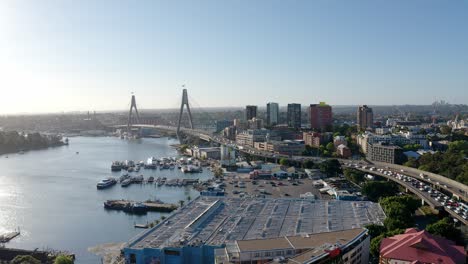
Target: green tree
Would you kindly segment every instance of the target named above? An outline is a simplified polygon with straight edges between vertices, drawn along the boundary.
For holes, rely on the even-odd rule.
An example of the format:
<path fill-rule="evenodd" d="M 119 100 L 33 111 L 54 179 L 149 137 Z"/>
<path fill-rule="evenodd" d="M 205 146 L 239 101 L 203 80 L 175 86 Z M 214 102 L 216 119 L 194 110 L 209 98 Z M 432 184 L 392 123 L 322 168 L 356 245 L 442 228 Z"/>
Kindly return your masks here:
<path fill-rule="evenodd" d="M 366 225 L 365 228 L 368 229 L 368 232 L 371 237 L 372 238 L 376 237 L 380 235 L 386 231 L 386 230 L 385 226 L 381 225 L 373 224 L 368 224 L 370 225 Z"/>
<path fill-rule="evenodd" d="M 29 255 L 18 255 L 9 263 L 14 264 L 41 264 L 41 262 L 35 258 Z"/>
<path fill-rule="evenodd" d="M 289 166 L 289 161 L 287 159 L 283 158 L 282 157 L 279 161 L 279 164 L 283 166 Z"/>
<path fill-rule="evenodd" d="M 456 228 L 449 218 L 444 218 L 432 224 L 430 224 L 426 227 L 426 231 L 434 235 L 440 236 L 446 238 L 455 242 L 459 244 L 463 244 L 463 240 L 462 235 L 460 230 Z"/>
<path fill-rule="evenodd" d="M 397 184 L 393 182 L 379 181 L 368 181 L 363 184 L 362 189 L 362 193 L 367 196 L 368 199 L 372 201 L 376 202 L 382 197 L 392 196 L 398 193 L 398 188 Z"/>
<path fill-rule="evenodd" d="M 447 125 L 444 125 L 440 126 L 440 133 L 447 135 L 451 133 L 452 129 L 448 126 Z"/>
<path fill-rule="evenodd" d="M 319 164 L 319 167 L 320 171 L 330 177 L 339 175 L 337 174 L 340 173 L 341 173 L 341 166 L 338 160 L 336 159 L 328 159 Z"/>
<path fill-rule="evenodd" d="M 343 171 L 343 173 L 346 179 L 357 184 L 364 182 L 365 178 L 365 173 L 362 172 L 355 169 L 345 168 Z"/>
<path fill-rule="evenodd" d="M 307 169 L 311 169 L 314 168 L 315 165 L 313 161 L 309 159 L 310 160 L 305 160 L 303 163 L 303 168 Z"/>
<path fill-rule="evenodd" d="M 407 159 L 409 160 L 402 165 L 410 167 L 414 168 L 418 168 L 419 166 L 419 162 L 413 157 L 411 157 Z"/>
<path fill-rule="evenodd" d="M 335 148 L 334 149 L 334 144 L 331 142 L 330 142 L 326 145 L 326 149 L 330 152 L 333 152 Z"/>
<path fill-rule="evenodd" d="M 184 205 L 185 201 L 183 200 L 179 200 L 180 207 L 182 207 Z"/>
<path fill-rule="evenodd" d="M 62 255 L 60 255 L 55 259 L 54 264 L 73 264 L 74 262 L 72 258 L 68 256 Z"/>

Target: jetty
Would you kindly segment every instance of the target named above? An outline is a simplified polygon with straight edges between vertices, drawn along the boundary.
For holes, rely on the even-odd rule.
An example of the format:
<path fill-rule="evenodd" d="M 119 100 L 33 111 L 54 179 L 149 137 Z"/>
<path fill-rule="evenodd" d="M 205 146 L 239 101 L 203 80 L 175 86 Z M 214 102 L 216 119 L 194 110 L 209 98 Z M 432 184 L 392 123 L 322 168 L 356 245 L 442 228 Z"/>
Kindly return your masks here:
<path fill-rule="evenodd" d="M 140 214 L 144 214 L 149 211 L 162 212 L 171 212 L 177 209 L 177 205 L 164 203 L 160 201 L 153 201 L 149 200 L 142 202 L 135 202 L 135 201 L 120 199 L 122 200 L 107 200 L 104 204 L 104 208 L 110 210 L 120 210 L 129 213 Z"/>

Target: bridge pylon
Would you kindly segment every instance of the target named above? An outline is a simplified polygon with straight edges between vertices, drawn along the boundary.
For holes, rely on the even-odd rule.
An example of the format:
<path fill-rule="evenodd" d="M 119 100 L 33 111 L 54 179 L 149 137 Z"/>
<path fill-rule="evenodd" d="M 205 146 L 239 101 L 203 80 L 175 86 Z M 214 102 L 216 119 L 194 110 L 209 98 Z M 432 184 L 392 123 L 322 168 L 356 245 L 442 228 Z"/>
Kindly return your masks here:
<path fill-rule="evenodd" d="M 140 121 L 139 115 L 136 103 L 135 95 L 132 94 L 131 103 L 128 118 L 127 130 L 127 134 L 130 134 L 131 130 L 132 120 L 133 112 L 132 110 L 134 109 L 136 115 L 137 123 L 141 122 Z"/>
<path fill-rule="evenodd" d="M 179 116 L 178 120 L 177 133 L 178 138 L 179 136 L 180 129 L 181 127 L 181 123 L 184 105 L 186 106 L 188 114 L 190 127 L 192 129 L 194 129 L 191 112 L 188 99 L 187 89 L 183 89 L 182 99 Z"/>

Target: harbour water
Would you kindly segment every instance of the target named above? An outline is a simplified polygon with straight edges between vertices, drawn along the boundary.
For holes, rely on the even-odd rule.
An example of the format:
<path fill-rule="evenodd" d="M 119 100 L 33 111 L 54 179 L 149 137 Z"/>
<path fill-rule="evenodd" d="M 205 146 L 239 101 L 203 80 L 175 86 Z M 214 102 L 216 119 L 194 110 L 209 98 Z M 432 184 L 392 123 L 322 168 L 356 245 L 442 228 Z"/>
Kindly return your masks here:
<path fill-rule="evenodd" d="M 103 209 L 103 202 L 109 199 L 126 199 L 140 201 L 151 199 L 159 199 L 165 202 L 173 203 L 198 196 L 198 192 L 187 186 L 182 187 L 156 186 L 156 184 L 134 184 L 126 188 L 116 185 L 108 189 L 96 190 L 96 182 L 111 175 L 118 177 L 121 173 L 111 173 L 110 166 L 113 160 L 146 160 L 149 156 L 162 157 L 177 156 L 176 151 L 169 145 L 178 143 L 174 140 L 165 138 L 129 141 L 108 137 L 75 137 L 70 139 L 70 145 L 56 148 L 9 155 L 0 156 L 0 233 L 13 231 L 19 227 L 22 234 L 5 245 L 9 247 L 31 249 L 48 249 L 67 250 L 75 254 L 77 258 L 76 263 L 100 263 L 100 258 L 87 249 L 104 243 L 125 242 L 139 233 L 142 229 L 135 229 L 134 224 L 150 222 L 160 218 L 160 213 L 150 212 L 146 215 L 132 215 L 117 211 L 108 211 Z M 138 175 L 173 178 L 194 178 L 207 179 L 213 176 L 209 170 L 194 174 L 184 174 L 176 168 L 175 170 L 141 170 Z"/>

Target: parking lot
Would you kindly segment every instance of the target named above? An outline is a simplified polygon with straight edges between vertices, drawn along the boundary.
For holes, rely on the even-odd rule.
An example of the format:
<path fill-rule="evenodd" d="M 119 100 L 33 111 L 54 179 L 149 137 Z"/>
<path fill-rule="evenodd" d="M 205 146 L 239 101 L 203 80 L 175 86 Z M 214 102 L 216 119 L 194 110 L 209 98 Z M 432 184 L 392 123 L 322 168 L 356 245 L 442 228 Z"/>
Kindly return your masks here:
<path fill-rule="evenodd" d="M 288 181 L 287 179 L 279 180 L 265 180 L 261 179 L 255 180 L 251 180 L 247 175 L 239 174 L 234 177 L 225 177 L 224 182 L 226 195 L 229 197 L 240 197 L 244 196 L 261 197 L 270 197 L 274 198 L 285 197 L 292 197 L 299 198 L 301 194 L 309 192 L 315 195 L 315 199 L 331 199 L 331 196 L 320 194 L 319 189 L 313 186 L 313 180 L 306 178 L 307 179 L 292 180 Z"/>

